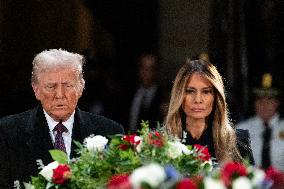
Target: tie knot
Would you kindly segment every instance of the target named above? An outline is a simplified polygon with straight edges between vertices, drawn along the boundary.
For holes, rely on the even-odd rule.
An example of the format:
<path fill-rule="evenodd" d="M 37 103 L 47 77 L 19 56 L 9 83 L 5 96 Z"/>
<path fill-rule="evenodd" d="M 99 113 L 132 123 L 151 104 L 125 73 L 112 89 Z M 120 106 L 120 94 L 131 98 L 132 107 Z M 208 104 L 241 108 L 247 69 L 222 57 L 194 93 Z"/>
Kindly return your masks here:
<path fill-rule="evenodd" d="M 63 122 L 60 122 L 55 126 L 54 131 L 58 132 L 56 133 L 61 133 L 62 134 L 64 132 L 68 132 L 68 129 L 61 123 Z"/>

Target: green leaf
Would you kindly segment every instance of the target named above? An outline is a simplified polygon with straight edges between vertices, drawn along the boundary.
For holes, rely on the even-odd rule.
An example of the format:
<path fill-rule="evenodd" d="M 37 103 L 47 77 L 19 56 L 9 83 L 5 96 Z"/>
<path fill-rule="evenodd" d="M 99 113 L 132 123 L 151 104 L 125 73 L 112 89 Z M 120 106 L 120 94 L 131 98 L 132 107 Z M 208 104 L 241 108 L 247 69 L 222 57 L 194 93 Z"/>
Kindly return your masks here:
<path fill-rule="evenodd" d="M 47 183 L 46 188 L 46 189 L 50 189 L 54 187 L 56 185 L 53 183 Z"/>
<path fill-rule="evenodd" d="M 111 143 L 111 144 L 116 145 L 118 145 L 122 143 L 121 138 L 121 137 L 116 136 L 112 138 Z"/>
<path fill-rule="evenodd" d="M 61 164 L 66 164 L 68 162 L 68 158 L 66 153 L 60 150 L 52 149 L 54 150 L 49 150 L 49 152 L 51 155 L 53 160 L 59 162 Z"/>
<path fill-rule="evenodd" d="M 31 182 L 35 189 L 45 189 L 46 184 L 47 182 L 45 178 L 42 176 L 40 175 L 37 177 L 32 176 L 31 178 L 32 182 Z"/>
<path fill-rule="evenodd" d="M 207 162 L 204 166 L 204 170 L 208 171 L 209 172 L 212 168 L 212 166 L 208 163 Z"/>
<path fill-rule="evenodd" d="M 83 149 L 84 146 L 79 142 L 75 140 L 72 142 L 74 142 L 76 146 L 80 149 Z"/>
<path fill-rule="evenodd" d="M 24 181 L 23 185 L 24 184 L 25 189 L 35 189 L 35 185 L 34 187 L 31 183 L 25 183 Z"/>

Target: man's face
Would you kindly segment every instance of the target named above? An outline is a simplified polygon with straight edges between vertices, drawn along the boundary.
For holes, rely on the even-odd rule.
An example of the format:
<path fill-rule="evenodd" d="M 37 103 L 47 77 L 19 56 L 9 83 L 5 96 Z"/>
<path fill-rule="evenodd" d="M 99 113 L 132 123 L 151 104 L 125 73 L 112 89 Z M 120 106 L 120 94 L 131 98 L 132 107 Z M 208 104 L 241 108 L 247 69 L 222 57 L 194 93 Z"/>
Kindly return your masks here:
<path fill-rule="evenodd" d="M 155 75 L 156 74 L 155 70 L 156 62 L 155 58 L 148 56 L 142 59 L 139 66 L 139 78 L 141 82 L 144 87 L 149 87 L 153 84 Z"/>
<path fill-rule="evenodd" d="M 265 97 L 264 97 L 257 99 L 255 102 L 255 109 L 257 114 L 265 121 L 267 121 L 271 119 L 277 112 L 278 107 L 279 105 L 279 101 L 277 99 L 273 98 Z"/>
<path fill-rule="evenodd" d="M 39 74 L 39 78 L 37 83 L 33 83 L 32 86 L 36 97 L 41 103 L 43 108 L 54 120 L 59 121 L 66 121 L 71 115 L 75 109 L 78 101 L 82 94 L 83 88 L 80 84 L 78 75 L 74 69 L 66 68 L 64 69 L 53 69 Z"/>

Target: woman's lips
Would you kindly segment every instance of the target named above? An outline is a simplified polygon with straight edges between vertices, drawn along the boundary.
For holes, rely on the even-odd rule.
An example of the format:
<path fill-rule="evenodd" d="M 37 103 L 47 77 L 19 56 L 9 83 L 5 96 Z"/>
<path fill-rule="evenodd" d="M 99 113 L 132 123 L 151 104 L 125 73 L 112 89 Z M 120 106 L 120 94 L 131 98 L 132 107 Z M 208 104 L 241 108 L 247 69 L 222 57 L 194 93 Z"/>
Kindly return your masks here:
<path fill-rule="evenodd" d="M 192 108 L 191 110 L 194 112 L 201 112 L 205 110 L 202 108 Z"/>

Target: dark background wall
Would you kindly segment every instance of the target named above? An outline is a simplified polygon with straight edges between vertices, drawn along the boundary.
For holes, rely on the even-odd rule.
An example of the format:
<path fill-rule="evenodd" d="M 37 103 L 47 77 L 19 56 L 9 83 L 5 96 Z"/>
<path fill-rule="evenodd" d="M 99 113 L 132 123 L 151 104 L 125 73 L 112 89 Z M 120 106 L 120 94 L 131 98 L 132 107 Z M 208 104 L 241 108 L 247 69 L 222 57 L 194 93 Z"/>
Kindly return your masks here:
<path fill-rule="evenodd" d="M 99 93 L 98 98 L 104 98 L 108 107 L 112 106 L 106 115 L 120 122 L 126 122 L 128 107 L 131 95 L 136 86 L 135 62 L 141 53 L 147 51 L 158 53 L 162 59 L 162 83 L 169 88 L 177 69 L 183 62 L 186 56 L 193 57 L 204 51 L 209 53 L 211 59 L 216 65 L 224 77 L 233 118 L 237 120 L 252 114 L 252 100 L 251 89 L 260 83 L 261 75 L 267 71 L 272 73 L 274 84 L 283 90 L 283 69 L 281 69 L 283 49 L 280 45 L 280 33 L 283 33 L 280 10 L 280 0 L 253 0 L 249 1 L 217 0 L 179 0 L 175 1 L 167 0 L 53 0 L 46 1 L 40 0 L 17 1 L 8 0 L 1 0 L 0 6 L 0 116 L 17 113 L 32 107 L 36 104 L 30 84 L 31 63 L 34 55 L 45 49 L 60 48 L 86 54 L 89 61 L 86 67 L 90 70 L 99 70 L 100 80 L 103 85 L 95 88 L 87 87 L 80 103 L 86 110 L 90 95 Z M 89 73 L 86 69 L 87 79 L 91 79 Z"/>
<path fill-rule="evenodd" d="M 45 49 L 54 48 L 63 48 L 72 51 L 81 52 L 83 48 L 87 48 L 92 41 L 92 34 L 86 23 L 90 18 L 84 10 L 85 8 L 80 1 L 44 1 L 31 0 L 27 1 L 1 1 L 1 24 L 1 33 L 0 37 L 1 41 L 1 58 L 0 67 L 1 65 L 0 83 L 1 87 L 0 112 L 1 116 L 22 111 L 33 106 L 35 103 L 34 96 L 30 84 L 31 63 L 35 54 L 40 52 Z"/>

